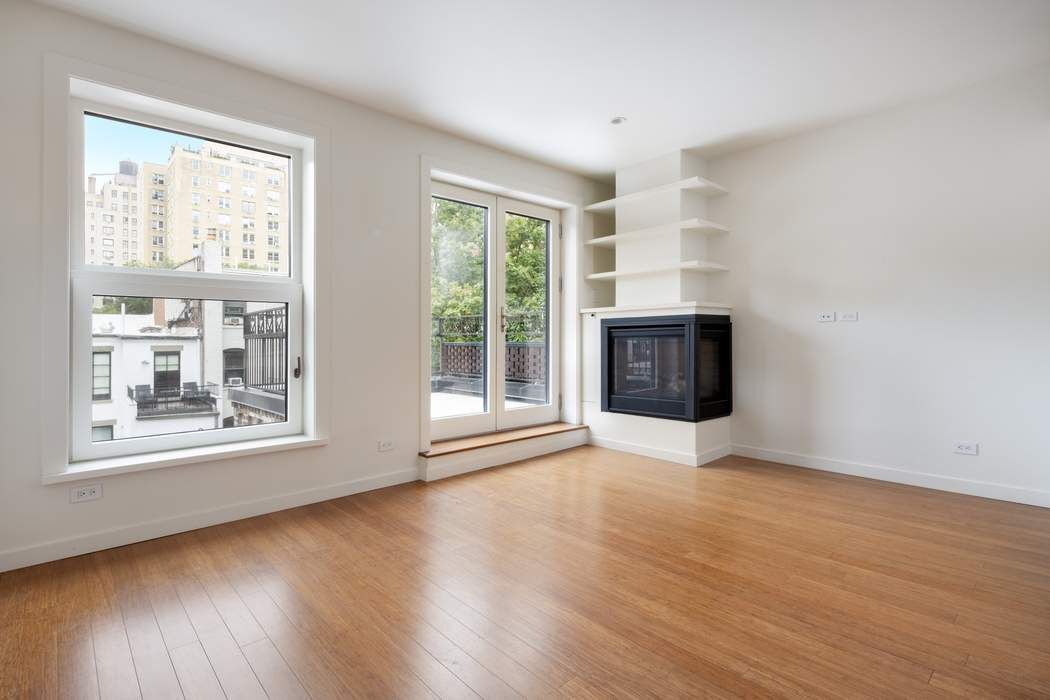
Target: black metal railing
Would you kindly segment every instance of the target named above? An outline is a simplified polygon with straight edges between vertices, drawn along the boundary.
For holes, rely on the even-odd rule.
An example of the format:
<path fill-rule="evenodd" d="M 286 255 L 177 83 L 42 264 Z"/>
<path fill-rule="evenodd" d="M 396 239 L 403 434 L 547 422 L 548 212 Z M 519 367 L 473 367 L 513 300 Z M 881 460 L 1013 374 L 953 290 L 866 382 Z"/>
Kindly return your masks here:
<path fill-rule="evenodd" d="M 269 309 L 247 313 L 243 315 L 244 359 L 244 383 L 246 387 L 281 395 L 286 394 L 287 370 L 287 314 L 285 305 Z"/>
<path fill-rule="evenodd" d="M 216 398 L 219 393 L 219 386 L 211 383 L 199 385 L 195 383 L 187 383 L 181 388 L 155 388 L 149 385 L 127 386 L 127 397 L 135 402 L 137 407 L 138 418 L 199 413 L 212 413 L 216 411 Z"/>
<path fill-rule="evenodd" d="M 433 317 L 432 322 L 432 376 L 436 378 L 445 377 L 482 377 L 484 369 L 484 337 L 485 317 L 481 315 Z M 507 380 L 521 382 L 542 382 L 546 380 L 547 352 L 546 344 L 548 319 L 544 311 L 508 315 L 505 320 L 506 334 L 506 351 L 505 364 Z"/>

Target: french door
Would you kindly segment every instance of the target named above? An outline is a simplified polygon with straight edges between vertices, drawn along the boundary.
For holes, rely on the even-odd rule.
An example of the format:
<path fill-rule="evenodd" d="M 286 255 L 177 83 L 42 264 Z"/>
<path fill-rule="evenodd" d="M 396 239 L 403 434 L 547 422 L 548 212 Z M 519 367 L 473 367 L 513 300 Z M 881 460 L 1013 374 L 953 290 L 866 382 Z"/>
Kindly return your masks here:
<path fill-rule="evenodd" d="M 558 235 L 560 220 L 558 210 L 433 181 L 431 203 L 431 279 L 430 396 L 431 438 L 435 440 L 555 421 L 558 417 L 558 308 Z"/>

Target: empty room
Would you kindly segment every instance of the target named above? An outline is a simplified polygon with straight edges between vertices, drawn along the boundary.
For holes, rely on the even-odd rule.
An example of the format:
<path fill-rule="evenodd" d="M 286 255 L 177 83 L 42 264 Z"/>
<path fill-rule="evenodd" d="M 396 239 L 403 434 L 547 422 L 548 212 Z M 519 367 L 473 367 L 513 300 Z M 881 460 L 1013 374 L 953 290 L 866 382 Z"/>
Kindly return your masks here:
<path fill-rule="evenodd" d="M 1046 0 L 534 0 L 306 0 L 302 3 L 96 0 L 0 0 L 0 184 L 4 361 L 0 414 L 0 698 L 1050 698 L 1050 3 Z"/>

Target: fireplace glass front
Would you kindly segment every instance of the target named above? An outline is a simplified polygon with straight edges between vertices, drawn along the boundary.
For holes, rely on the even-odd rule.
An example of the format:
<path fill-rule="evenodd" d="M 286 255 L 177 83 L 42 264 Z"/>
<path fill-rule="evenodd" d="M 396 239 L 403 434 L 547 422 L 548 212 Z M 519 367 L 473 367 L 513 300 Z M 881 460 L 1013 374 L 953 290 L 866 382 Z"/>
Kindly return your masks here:
<path fill-rule="evenodd" d="M 731 324 L 728 316 L 698 315 L 681 316 L 608 319 L 602 320 L 602 411 L 697 422 L 731 414 Z"/>
<path fill-rule="evenodd" d="M 616 336 L 613 355 L 617 359 L 613 377 L 613 390 L 618 395 L 684 401 L 686 381 L 685 334 L 639 335 Z"/>

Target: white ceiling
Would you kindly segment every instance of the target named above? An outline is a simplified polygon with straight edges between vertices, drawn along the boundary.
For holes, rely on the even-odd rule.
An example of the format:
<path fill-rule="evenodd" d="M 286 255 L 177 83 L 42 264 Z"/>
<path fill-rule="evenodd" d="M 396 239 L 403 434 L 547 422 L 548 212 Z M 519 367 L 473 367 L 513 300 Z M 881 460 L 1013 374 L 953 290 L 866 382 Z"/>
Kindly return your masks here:
<path fill-rule="evenodd" d="M 144 2 L 128 0 L 49 0 L 50 4 L 298 82 L 403 117 L 592 176 L 606 177 L 616 168 L 684 147 L 726 150 L 943 91 L 1004 72 L 1050 60 L 1050 0 L 436 0 L 253 0 Z M 618 114 L 629 118 L 621 127 L 608 124 Z"/>

